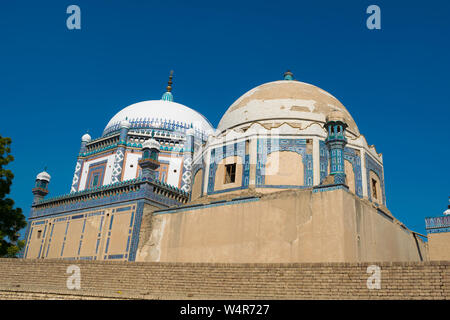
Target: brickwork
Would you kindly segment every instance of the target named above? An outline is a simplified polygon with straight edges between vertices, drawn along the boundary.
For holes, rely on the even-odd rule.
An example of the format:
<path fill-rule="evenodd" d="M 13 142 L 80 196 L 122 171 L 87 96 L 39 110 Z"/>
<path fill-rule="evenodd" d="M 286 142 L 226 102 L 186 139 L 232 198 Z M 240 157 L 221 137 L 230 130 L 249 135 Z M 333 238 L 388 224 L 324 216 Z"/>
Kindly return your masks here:
<path fill-rule="evenodd" d="M 0 299 L 195 299 L 450 299 L 450 261 L 438 262 L 352 263 L 233 264 L 132 262 L 45 260 L 0 259 Z M 79 266 L 81 273 L 81 290 L 68 290 L 65 283 L 70 275 L 66 273 L 67 267 L 73 264 Z M 381 269 L 381 289 L 367 289 L 367 279 L 372 275 L 366 272 L 369 265 L 378 265 Z"/>

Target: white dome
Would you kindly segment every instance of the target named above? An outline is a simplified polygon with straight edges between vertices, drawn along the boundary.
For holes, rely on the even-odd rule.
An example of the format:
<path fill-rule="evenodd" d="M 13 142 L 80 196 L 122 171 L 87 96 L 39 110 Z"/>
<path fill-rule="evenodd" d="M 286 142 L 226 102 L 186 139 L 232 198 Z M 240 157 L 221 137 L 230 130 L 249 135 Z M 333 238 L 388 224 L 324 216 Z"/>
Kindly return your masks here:
<path fill-rule="evenodd" d="M 281 80 L 263 84 L 247 92 L 234 102 L 228 109 L 220 121 L 217 130 L 220 132 L 245 124 L 254 122 L 279 120 L 288 122 L 290 121 L 305 120 L 324 124 L 326 120 L 326 116 L 334 111 L 339 111 L 343 116 L 348 126 L 349 131 L 358 136 L 359 131 L 355 122 L 350 114 L 340 101 L 327 92 L 313 85 L 293 80 Z"/>
<path fill-rule="evenodd" d="M 36 180 L 44 180 L 48 182 L 50 181 L 51 177 L 46 171 L 42 171 L 44 172 L 39 173 L 36 178 Z"/>
<path fill-rule="evenodd" d="M 88 142 L 87 143 L 91 141 L 91 137 L 90 135 L 86 133 L 86 134 L 83 135 L 81 139 L 83 143 L 84 142 Z"/>
<path fill-rule="evenodd" d="M 114 116 L 109 122 L 105 128 L 103 134 L 106 134 L 116 130 L 116 128 L 120 127 L 121 122 L 126 119 L 132 124 L 136 121 L 150 121 L 153 119 L 158 121 L 182 124 L 189 127 L 191 126 L 196 129 L 206 133 L 214 131 L 208 120 L 202 115 L 196 111 L 186 106 L 175 102 L 159 100 L 151 100 L 133 104 L 123 109 Z"/>
<path fill-rule="evenodd" d="M 159 150 L 160 148 L 160 144 L 154 139 L 148 139 L 142 144 L 142 148 L 144 149 L 148 148 L 149 149 L 155 149 Z"/>

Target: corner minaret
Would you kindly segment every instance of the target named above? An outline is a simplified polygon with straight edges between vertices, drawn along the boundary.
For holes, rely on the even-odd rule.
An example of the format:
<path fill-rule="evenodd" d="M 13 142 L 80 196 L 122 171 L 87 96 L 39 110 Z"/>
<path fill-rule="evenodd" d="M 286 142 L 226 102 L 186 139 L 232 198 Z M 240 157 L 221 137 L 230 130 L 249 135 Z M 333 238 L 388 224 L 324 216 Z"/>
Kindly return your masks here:
<path fill-rule="evenodd" d="M 78 187 L 80 178 L 81 178 L 81 169 L 83 165 L 84 161 L 84 160 L 81 156 L 86 150 L 86 146 L 91 140 L 91 136 L 87 133 L 82 136 L 80 149 L 74 174 L 71 187 L 71 193 L 78 191 Z"/>
<path fill-rule="evenodd" d="M 123 168 L 123 164 L 125 155 L 125 151 L 127 142 L 128 132 L 131 126 L 131 125 L 127 118 L 120 122 L 120 133 L 118 145 L 114 158 L 114 162 L 111 181 L 113 183 L 117 183 L 121 181 L 122 174 Z"/>
<path fill-rule="evenodd" d="M 32 190 L 32 192 L 34 196 L 33 200 L 33 204 L 34 204 L 42 200 L 49 192 L 48 187 L 51 177 L 45 170 L 37 175 L 35 182 L 35 186 Z"/>
<path fill-rule="evenodd" d="M 166 101 L 170 101 L 173 102 L 173 96 L 171 92 L 172 88 L 172 85 L 173 71 L 174 70 L 170 71 L 170 74 L 168 83 L 167 90 L 163 95 L 161 99 L 162 100 Z"/>
<path fill-rule="evenodd" d="M 183 164 L 183 170 L 181 179 L 182 183 L 181 190 L 186 191 L 184 192 L 191 193 L 192 175 L 192 168 L 193 160 L 195 145 L 194 143 L 195 139 L 195 130 L 191 126 L 186 132 L 186 142 L 184 147 Z"/>
<path fill-rule="evenodd" d="M 143 143 L 142 151 L 143 149 L 142 158 L 138 162 L 140 167 L 142 168 L 142 179 L 150 181 L 156 179 L 156 173 L 155 171 L 159 168 L 160 164 L 158 159 L 160 150 L 159 151 L 160 145 L 155 139 L 151 138 Z"/>
<path fill-rule="evenodd" d="M 344 159 L 344 150 L 347 140 L 345 136 L 345 132 L 347 125 L 343 114 L 339 111 L 334 111 L 327 115 L 326 121 L 325 128 L 328 134 L 325 142 L 328 147 L 330 156 L 330 174 L 333 179 L 330 183 L 337 184 L 346 184 L 346 179 Z"/>

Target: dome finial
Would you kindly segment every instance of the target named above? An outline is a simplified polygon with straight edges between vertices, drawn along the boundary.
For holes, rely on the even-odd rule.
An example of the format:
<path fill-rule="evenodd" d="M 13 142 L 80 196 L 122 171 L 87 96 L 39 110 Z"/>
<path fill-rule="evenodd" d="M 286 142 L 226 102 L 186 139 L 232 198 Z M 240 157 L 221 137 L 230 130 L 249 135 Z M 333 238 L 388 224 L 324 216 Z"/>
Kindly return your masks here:
<path fill-rule="evenodd" d="M 284 75 L 284 80 L 294 80 L 293 75 L 293 73 L 289 70 L 288 70 L 284 73 L 283 77 Z"/>
<path fill-rule="evenodd" d="M 169 79 L 167 89 L 167 91 L 163 94 L 162 99 L 162 100 L 167 101 L 173 101 L 173 96 L 171 92 L 172 88 L 172 86 L 173 70 L 170 71 Z"/>
<path fill-rule="evenodd" d="M 168 84 L 167 88 L 167 92 L 171 92 L 172 87 L 171 86 L 173 82 L 172 83 L 173 74 L 173 70 L 170 71 L 170 72 Z"/>

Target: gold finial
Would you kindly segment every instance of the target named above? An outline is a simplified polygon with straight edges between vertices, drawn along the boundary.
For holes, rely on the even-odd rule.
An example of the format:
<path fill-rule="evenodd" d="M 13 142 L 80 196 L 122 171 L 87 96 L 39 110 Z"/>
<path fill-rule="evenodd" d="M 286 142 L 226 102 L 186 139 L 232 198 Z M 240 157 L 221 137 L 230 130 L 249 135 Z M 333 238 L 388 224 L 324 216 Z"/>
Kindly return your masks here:
<path fill-rule="evenodd" d="M 171 92 L 172 86 L 173 70 L 171 70 L 170 73 L 168 84 L 167 88 L 167 92 Z"/>

